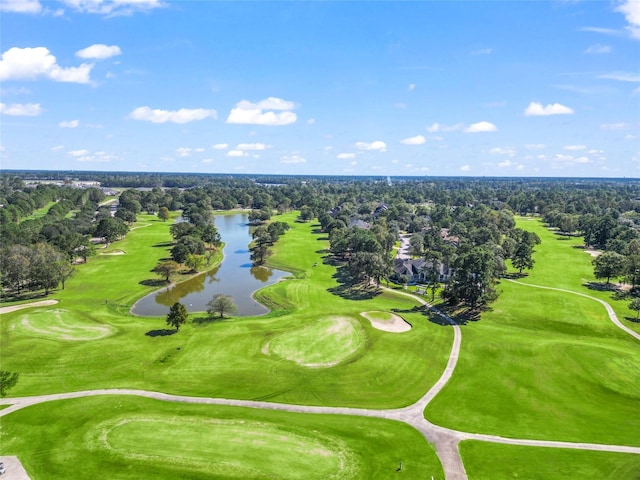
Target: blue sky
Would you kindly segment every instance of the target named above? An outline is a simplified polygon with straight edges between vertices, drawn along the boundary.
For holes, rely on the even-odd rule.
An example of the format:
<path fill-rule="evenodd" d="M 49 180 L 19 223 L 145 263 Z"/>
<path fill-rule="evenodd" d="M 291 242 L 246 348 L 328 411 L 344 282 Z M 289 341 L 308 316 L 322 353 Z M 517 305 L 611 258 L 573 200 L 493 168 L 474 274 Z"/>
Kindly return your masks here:
<path fill-rule="evenodd" d="M 2 169 L 39 169 L 292 174 L 640 177 L 640 1 L 298 2 L 243 2 L 131 0 L 0 0 L 0 155 Z"/>

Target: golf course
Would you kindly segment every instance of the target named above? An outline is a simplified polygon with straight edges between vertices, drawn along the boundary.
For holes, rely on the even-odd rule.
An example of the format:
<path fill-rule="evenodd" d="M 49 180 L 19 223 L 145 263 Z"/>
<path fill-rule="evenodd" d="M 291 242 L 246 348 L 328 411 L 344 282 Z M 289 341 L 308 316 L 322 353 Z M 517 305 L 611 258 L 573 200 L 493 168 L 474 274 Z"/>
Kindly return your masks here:
<path fill-rule="evenodd" d="M 640 478 L 640 326 L 625 301 L 615 299 L 610 291 L 590 288 L 595 282 L 590 256 L 583 251 L 581 238 L 560 236 L 535 217 L 517 217 L 517 226 L 540 236 L 533 269 L 520 278 L 514 268 L 498 285 L 499 296 L 478 319 L 466 320 L 442 313 L 444 306 L 396 287 L 363 290 L 360 295 L 346 295 L 339 289 L 335 265 L 329 260 L 328 239 L 315 222 L 296 222 L 297 211 L 272 217 L 292 226 L 275 245 L 267 263 L 292 275 L 255 293 L 255 298 L 271 310 L 267 315 L 210 320 L 204 312 L 192 312 L 180 331 L 167 333 L 165 317 L 140 317 L 129 312 L 136 301 L 164 285 L 150 270 L 171 251 L 170 223 L 143 213 L 126 237 L 102 250 L 48 298 L 59 303 L 3 312 L 0 322 L 3 369 L 20 372 L 20 381 L 1 402 L 1 456 L 18 456 L 31 479 L 112 478 L 321 479 L 381 479 L 402 477 L 416 479 L 531 479 Z"/>

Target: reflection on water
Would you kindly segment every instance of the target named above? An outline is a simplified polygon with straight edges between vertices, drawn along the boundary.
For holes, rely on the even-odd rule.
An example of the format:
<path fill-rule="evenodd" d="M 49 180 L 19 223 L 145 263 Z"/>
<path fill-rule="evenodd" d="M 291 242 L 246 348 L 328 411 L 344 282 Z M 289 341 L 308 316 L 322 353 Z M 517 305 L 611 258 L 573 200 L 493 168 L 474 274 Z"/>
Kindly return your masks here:
<path fill-rule="evenodd" d="M 238 308 L 238 316 L 249 316 L 267 313 L 268 309 L 260 304 L 252 298 L 253 292 L 265 286 L 275 283 L 288 274 L 287 272 L 276 270 L 261 266 L 253 266 L 250 259 L 250 252 L 247 247 L 251 240 L 246 214 L 215 216 L 215 223 L 225 244 L 223 261 L 216 269 L 160 291 L 146 296 L 134 305 L 132 312 L 137 315 L 152 316 L 161 316 L 167 314 L 171 305 L 178 301 L 184 304 L 190 312 L 202 312 L 207 310 L 207 304 L 215 294 L 220 293 L 231 295 Z"/>

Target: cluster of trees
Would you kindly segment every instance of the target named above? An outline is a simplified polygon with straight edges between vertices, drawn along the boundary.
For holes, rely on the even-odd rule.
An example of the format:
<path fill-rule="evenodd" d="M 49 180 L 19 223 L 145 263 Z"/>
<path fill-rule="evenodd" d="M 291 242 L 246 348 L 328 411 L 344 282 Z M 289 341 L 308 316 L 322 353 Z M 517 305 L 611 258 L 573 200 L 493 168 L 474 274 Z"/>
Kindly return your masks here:
<path fill-rule="evenodd" d="M 593 260 L 595 277 L 599 279 L 606 279 L 607 285 L 612 278 L 617 278 L 621 277 L 630 284 L 634 291 L 640 283 L 640 240 L 634 239 L 629 242 L 624 250 L 624 255 L 613 250 L 607 250 Z"/>
<path fill-rule="evenodd" d="M 63 289 L 65 281 L 73 275 L 74 269 L 66 255 L 54 247 L 45 243 L 39 243 L 31 246 L 19 245 L 10 245 L 0 250 L 0 264 L 2 268 L 2 285 L 4 289 L 8 289 L 18 294 L 24 290 L 37 290 L 44 289 L 46 294 L 61 283 Z"/>
<path fill-rule="evenodd" d="M 252 236 L 251 256 L 254 264 L 259 265 L 263 263 L 265 259 L 269 256 L 271 252 L 269 247 L 276 243 L 281 235 L 291 228 L 286 222 L 278 221 L 271 222 L 267 225 L 261 225 L 253 229 Z"/>
<path fill-rule="evenodd" d="M 170 231 L 175 243 L 171 251 L 171 256 L 174 261 L 179 264 L 184 264 L 192 270 L 197 271 L 205 265 L 209 265 L 212 257 L 215 252 L 221 245 L 221 238 L 217 229 L 212 223 L 200 223 L 196 225 L 190 221 L 182 221 L 171 225 Z M 209 222 L 211 221 L 211 215 L 209 215 Z"/>

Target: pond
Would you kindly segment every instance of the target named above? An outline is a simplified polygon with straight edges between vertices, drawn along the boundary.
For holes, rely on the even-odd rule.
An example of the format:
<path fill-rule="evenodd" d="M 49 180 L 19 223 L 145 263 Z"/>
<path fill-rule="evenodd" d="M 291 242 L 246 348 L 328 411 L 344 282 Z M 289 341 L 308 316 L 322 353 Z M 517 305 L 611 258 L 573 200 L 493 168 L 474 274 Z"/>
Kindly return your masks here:
<path fill-rule="evenodd" d="M 144 316 L 165 316 L 169 311 L 169 307 L 178 301 L 184 304 L 190 312 L 203 312 L 207 310 L 207 304 L 216 293 L 231 295 L 238 308 L 237 316 L 250 316 L 266 314 L 269 310 L 254 299 L 252 294 L 257 290 L 277 282 L 290 273 L 261 266 L 257 267 L 253 266 L 248 247 L 251 240 L 250 228 L 247 223 L 248 219 L 247 214 L 215 215 L 215 224 L 225 245 L 223 252 L 224 256 L 222 263 L 216 268 L 184 282 L 162 289 L 143 298 L 136 303 L 131 310 L 132 314 Z"/>

